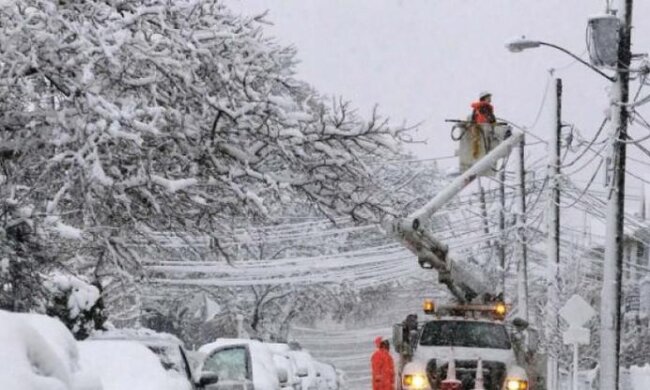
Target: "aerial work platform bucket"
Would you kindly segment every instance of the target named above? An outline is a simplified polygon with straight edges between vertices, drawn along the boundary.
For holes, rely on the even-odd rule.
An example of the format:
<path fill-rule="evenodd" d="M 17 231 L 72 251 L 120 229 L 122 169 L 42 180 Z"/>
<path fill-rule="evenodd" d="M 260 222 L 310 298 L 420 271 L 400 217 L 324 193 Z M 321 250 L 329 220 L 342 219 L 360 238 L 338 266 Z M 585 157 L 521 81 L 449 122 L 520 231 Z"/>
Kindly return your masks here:
<path fill-rule="evenodd" d="M 473 122 L 463 121 L 457 121 L 452 129 L 452 139 L 459 141 L 457 153 L 459 160 L 460 173 L 464 172 L 497 146 L 506 138 L 511 134 L 511 127 L 505 123 L 487 124 L 478 124 Z M 480 176 L 493 176 L 497 169 L 495 164 L 494 169 L 483 172 Z"/>

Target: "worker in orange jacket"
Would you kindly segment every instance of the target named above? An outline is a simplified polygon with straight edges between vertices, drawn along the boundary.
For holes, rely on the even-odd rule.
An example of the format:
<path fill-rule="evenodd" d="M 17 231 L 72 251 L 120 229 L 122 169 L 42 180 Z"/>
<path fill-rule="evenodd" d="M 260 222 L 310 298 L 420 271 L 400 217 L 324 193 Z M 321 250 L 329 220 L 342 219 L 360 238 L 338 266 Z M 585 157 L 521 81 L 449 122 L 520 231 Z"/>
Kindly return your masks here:
<path fill-rule="evenodd" d="M 486 127 L 482 125 L 494 125 L 496 122 L 496 118 L 494 112 L 494 108 L 491 102 L 491 93 L 486 91 L 479 93 L 479 101 L 472 103 L 472 108 L 471 123 L 469 127 L 471 139 L 472 151 L 472 157 L 476 159 L 480 158 L 482 154 L 489 152 L 491 148 L 490 142 L 491 138 L 489 134 L 484 134 L 485 131 L 489 132 L 493 131 L 492 126 Z"/>
<path fill-rule="evenodd" d="M 379 336 L 375 340 L 376 349 L 371 358 L 372 378 L 372 390 L 394 390 L 395 373 L 393 360 L 389 352 L 389 344 L 388 340 L 383 340 Z"/>
<path fill-rule="evenodd" d="M 493 124 L 497 121 L 494 112 L 494 108 L 491 102 L 491 93 L 486 91 L 479 93 L 479 101 L 472 103 L 471 107 L 473 108 L 472 117 L 472 122 L 480 124 Z"/>

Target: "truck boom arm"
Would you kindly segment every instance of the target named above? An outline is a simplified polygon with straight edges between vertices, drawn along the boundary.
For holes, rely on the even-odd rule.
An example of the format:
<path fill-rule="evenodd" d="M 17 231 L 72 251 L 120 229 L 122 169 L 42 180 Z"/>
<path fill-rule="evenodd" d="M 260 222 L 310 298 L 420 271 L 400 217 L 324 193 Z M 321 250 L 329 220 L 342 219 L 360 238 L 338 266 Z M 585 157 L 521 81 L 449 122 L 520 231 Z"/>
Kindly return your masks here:
<path fill-rule="evenodd" d="M 523 136 L 521 132 L 513 132 L 511 136 L 507 138 L 463 173 L 456 178 L 425 205 L 408 216 L 404 218 L 387 221 L 394 236 L 418 257 L 418 261 L 423 268 L 436 269 L 439 274 L 439 281 L 447 286 L 453 295 L 462 303 L 469 302 L 477 296 L 487 293 L 495 294 L 491 287 L 478 276 L 482 275 L 482 270 L 472 270 L 469 264 L 459 264 L 448 256 L 448 247 L 433 236 L 424 226 L 424 222 L 482 173 L 492 168 L 499 159 L 507 157 L 513 147 L 518 144 Z"/>

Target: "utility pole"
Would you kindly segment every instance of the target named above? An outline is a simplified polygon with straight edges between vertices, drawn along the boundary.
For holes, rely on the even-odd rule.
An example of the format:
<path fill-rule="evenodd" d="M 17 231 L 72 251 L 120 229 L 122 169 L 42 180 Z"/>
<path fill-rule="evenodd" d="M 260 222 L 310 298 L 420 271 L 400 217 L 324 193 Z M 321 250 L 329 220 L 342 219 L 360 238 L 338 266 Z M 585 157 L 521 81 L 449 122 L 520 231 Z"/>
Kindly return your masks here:
<path fill-rule="evenodd" d="M 499 241 L 498 250 L 502 274 L 501 281 L 501 290 L 505 298 L 505 292 L 506 288 L 505 284 L 506 276 L 506 262 L 505 239 L 505 192 L 506 170 L 506 159 L 503 159 L 503 165 L 499 172 L 499 198 L 500 202 L 499 219 Z"/>
<path fill-rule="evenodd" d="M 631 39 L 633 0 L 618 0 L 618 16 L 620 21 L 618 55 L 617 76 L 612 88 L 610 101 L 611 121 L 612 157 L 610 163 L 611 172 L 608 184 L 608 193 L 605 254 L 603 268 L 603 283 L 601 297 L 600 363 L 600 388 L 619 390 L 619 360 L 621 340 L 621 309 L 622 287 L 624 207 L 625 185 L 626 145 L 628 117 L 627 105 L 629 98 L 629 69 L 631 62 Z"/>
<path fill-rule="evenodd" d="M 485 191 L 481 182 L 480 177 L 476 180 L 479 188 L 479 198 L 481 209 L 481 215 L 483 223 L 483 230 L 485 235 L 488 236 L 490 232 L 489 225 L 487 207 L 486 202 Z M 491 241 L 488 241 L 488 245 L 492 246 L 491 245 Z"/>
<path fill-rule="evenodd" d="M 555 119 L 549 146 L 548 178 L 551 191 L 549 199 L 547 224 L 548 233 L 547 276 L 547 350 L 547 390 L 558 390 L 558 354 L 559 350 L 558 319 L 559 297 L 558 284 L 560 255 L 560 192 L 559 188 L 560 170 L 560 135 L 562 127 L 561 113 L 562 103 L 562 80 L 558 78 L 555 81 L 555 91 L 553 105 Z"/>
<path fill-rule="evenodd" d="M 523 319 L 529 322 L 528 303 L 528 284 L 527 261 L 526 211 L 525 160 L 525 139 L 522 138 L 519 145 L 519 165 L 518 170 L 519 188 L 520 192 L 519 197 L 519 204 L 518 229 L 520 249 L 520 258 L 517 264 L 518 300 L 518 310 Z"/>

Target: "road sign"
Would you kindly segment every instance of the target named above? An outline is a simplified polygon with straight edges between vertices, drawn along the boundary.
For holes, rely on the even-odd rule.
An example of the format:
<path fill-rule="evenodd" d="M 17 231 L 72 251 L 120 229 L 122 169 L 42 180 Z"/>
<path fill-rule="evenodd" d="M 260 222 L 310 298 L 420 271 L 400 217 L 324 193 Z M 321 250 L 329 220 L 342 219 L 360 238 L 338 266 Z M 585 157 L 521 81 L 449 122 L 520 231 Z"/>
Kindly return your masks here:
<path fill-rule="evenodd" d="M 590 340 L 590 330 L 586 328 L 578 327 L 571 327 L 563 333 L 563 340 L 565 344 L 589 344 Z"/>
<path fill-rule="evenodd" d="M 592 318 L 596 313 L 595 311 L 580 295 L 574 294 L 559 311 L 560 316 L 566 320 L 571 328 L 579 328 Z"/>

